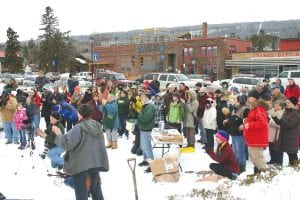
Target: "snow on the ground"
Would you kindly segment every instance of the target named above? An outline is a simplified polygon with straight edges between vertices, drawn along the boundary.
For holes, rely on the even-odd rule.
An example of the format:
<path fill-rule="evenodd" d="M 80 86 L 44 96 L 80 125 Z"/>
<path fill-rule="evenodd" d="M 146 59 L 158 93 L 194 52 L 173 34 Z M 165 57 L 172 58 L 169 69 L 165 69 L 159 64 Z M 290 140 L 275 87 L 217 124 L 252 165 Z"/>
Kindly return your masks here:
<path fill-rule="evenodd" d="M 249 174 L 253 173 L 253 166 L 249 160 L 247 163 L 247 171 L 240 176 L 237 181 L 231 181 L 224 179 L 216 183 L 208 182 L 195 182 L 199 177 L 193 173 L 184 173 L 188 171 L 193 171 L 208 170 L 208 164 L 213 161 L 204 152 L 201 145 L 197 144 L 195 153 L 180 153 L 180 162 L 182 170 L 179 182 L 175 183 L 154 183 L 152 173 L 144 173 L 145 167 L 140 167 L 136 166 L 136 177 L 138 196 L 140 200 L 161 200 L 168 199 L 169 195 L 177 195 L 176 199 L 200 199 L 202 198 L 189 196 L 193 189 L 209 189 L 213 190 L 222 184 L 228 183 L 232 185 L 231 192 L 232 197 L 239 197 L 242 199 L 270 199 L 274 200 L 281 199 L 299 199 L 300 193 L 299 187 L 300 173 L 293 170 L 289 167 L 285 167 L 274 179 L 272 183 L 267 184 L 260 181 L 254 184 L 246 186 L 242 186 L 238 183 Z M 48 158 L 43 160 L 38 156 L 43 150 L 44 140 L 38 137 L 34 137 L 37 145 L 36 150 L 32 151 L 32 156 L 30 156 L 30 148 L 23 151 L 17 149 L 18 145 L 14 144 L 5 145 L 4 133 L 0 133 L 0 191 L 9 199 L 62 200 L 75 200 L 74 190 L 65 185 L 54 177 L 48 177 L 47 173 L 55 173 L 55 169 L 52 169 Z M 137 158 L 137 164 L 142 161 L 142 156 L 137 156 L 129 153 L 135 136 L 130 135 L 129 141 L 125 138 L 119 138 L 118 144 L 119 148 L 115 150 L 108 149 L 110 168 L 109 172 L 100 173 L 102 182 L 102 188 L 104 196 L 106 200 L 131 200 L 135 199 L 132 174 L 127 162 L 127 158 Z M 161 158 L 161 149 L 154 149 L 155 158 Z M 179 152 L 177 146 L 171 146 L 170 154 Z M 284 162 L 287 166 L 287 157 L 285 154 Z M 266 149 L 265 156 L 268 161 L 268 153 Z M 42 128 L 44 125 L 44 120 L 42 119 Z"/>

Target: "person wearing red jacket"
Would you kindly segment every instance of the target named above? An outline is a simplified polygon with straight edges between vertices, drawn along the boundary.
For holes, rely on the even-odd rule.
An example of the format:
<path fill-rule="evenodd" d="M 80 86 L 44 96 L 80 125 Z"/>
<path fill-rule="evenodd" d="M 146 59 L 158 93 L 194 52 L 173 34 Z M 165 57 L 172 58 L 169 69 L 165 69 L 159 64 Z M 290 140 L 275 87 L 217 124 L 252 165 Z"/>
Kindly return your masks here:
<path fill-rule="evenodd" d="M 40 116 L 41 108 L 41 97 L 37 91 L 38 90 L 33 89 L 33 93 L 31 97 L 32 97 L 32 102 L 35 104 L 37 109 L 34 112 L 34 126 L 35 134 L 40 125 L 40 121 L 41 115 Z"/>
<path fill-rule="evenodd" d="M 239 164 L 231 146 L 228 142 L 229 138 L 229 134 L 225 131 L 223 130 L 219 130 L 215 135 L 216 140 L 218 144 L 216 151 L 217 152 L 213 152 L 211 149 L 207 149 L 206 151 L 211 158 L 218 163 L 210 163 L 209 168 L 215 172 L 217 174 L 221 176 L 220 178 L 226 177 L 232 180 L 235 180 L 240 172 Z"/>
<path fill-rule="evenodd" d="M 297 85 L 293 79 L 289 79 L 289 83 L 286 87 L 285 93 L 284 94 L 286 97 L 288 99 L 294 96 L 295 97 L 298 99 L 300 98 L 300 91 L 299 91 L 300 89 L 298 85 Z"/>
<path fill-rule="evenodd" d="M 249 154 L 250 158 L 254 165 L 254 174 L 257 174 L 265 170 L 267 166 L 263 154 L 264 149 L 268 146 L 268 124 L 267 113 L 268 107 L 267 103 L 259 99 L 260 97 L 259 93 L 255 90 L 251 90 L 248 94 L 248 99 L 250 110 L 246 119 L 245 119 L 242 127 L 244 135 L 245 140 L 248 146 Z"/>

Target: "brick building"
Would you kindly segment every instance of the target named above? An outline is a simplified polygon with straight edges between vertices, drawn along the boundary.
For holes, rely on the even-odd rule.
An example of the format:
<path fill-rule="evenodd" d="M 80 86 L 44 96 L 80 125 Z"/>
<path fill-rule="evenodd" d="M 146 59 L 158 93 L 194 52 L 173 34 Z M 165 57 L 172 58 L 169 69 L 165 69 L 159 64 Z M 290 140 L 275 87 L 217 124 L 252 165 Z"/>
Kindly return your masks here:
<path fill-rule="evenodd" d="M 284 50 L 282 51 L 289 50 L 300 50 L 300 35 L 299 38 L 294 38 L 280 39 L 280 43 L 279 46 L 280 50 Z"/>
<path fill-rule="evenodd" d="M 94 63 L 94 69 L 108 69 L 136 76 L 149 72 L 170 72 L 190 74 L 190 73 L 205 74 L 209 75 L 213 79 L 220 79 L 231 76 L 230 70 L 225 70 L 225 60 L 230 59 L 233 52 L 243 52 L 250 51 L 252 47 L 251 41 L 234 38 L 220 37 L 215 37 L 213 38 L 207 37 L 207 23 L 202 23 L 202 37 L 194 37 L 191 33 L 187 33 L 168 40 L 163 35 L 157 36 L 157 31 L 153 32 L 153 35 L 155 39 L 146 41 L 144 40 L 134 40 L 133 42 L 126 44 L 118 44 L 103 46 L 98 46 L 95 48 L 99 58 L 99 62 Z M 147 37 L 151 37 L 148 31 L 147 33 Z"/>

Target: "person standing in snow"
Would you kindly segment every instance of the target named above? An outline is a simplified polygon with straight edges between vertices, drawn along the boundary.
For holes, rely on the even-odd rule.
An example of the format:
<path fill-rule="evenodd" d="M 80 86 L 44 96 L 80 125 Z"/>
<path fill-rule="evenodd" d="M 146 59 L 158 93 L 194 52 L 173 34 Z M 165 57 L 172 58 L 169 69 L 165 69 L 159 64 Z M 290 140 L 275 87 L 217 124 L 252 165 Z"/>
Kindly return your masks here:
<path fill-rule="evenodd" d="M 69 131 L 64 135 L 61 134 L 61 130 L 55 126 L 52 127 L 53 132 L 57 135 L 55 139 L 55 144 L 63 148 L 67 151 L 64 157 L 64 171 L 73 178 L 75 194 L 77 200 L 88 200 L 88 191 L 86 187 L 86 180 L 89 175 L 90 179 L 90 190 L 93 200 L 103 200 L 104 198 L 102 192 L 100 180 L 99 171 L 109 171 L 109 165 L 107 153 L 105 146 L 103 131 L 100 123 L 92 119 L 91 118 L 92 111 L 90 106 L 86 104 L 82 104 L 78 109 L 78 123 Z"/>
<path fill-rule="evenodd" d="M 205 129 L 207 137 L 207 142 L 206 146 L 211 149 L 214 149 L 214 136 L 215 132 L 217 129 L 217 111 L 214 104 L 214 100 L 212 98 L 208 98 L 206 101 L 206 104 L 204 112 L 202 122 L 203 120 L 203 125 Z"/>
<path fill-rule="evenodd" d="M 267 167 L 264 157 L 263 153 L 264 149 L 268 146 L 268 122 L 267 115 L 268 105 L 264 100 L 260 99 L 260 93 L 256 90 L 251 90 L 248 94 L 248 99 L 250 110 L 241 128 L 244 134 L 245 140 L 247 144 L 250 158 L 254 165 L 254 175 L 258 174 L 262 171 L 265 171 Z"/>
<path fill-rule="evenodd" d="M 152 139 L 151 134 L 153 129 L 155 125 L 155 108 L 153 104 L 150 99 L 151 95 L 150 91 L 146 90 L 140 94 L 143 105 L 142 109 L 138 116 L 138 122 L 140 133 L 140 146 L 143 152 L 143 155 L 144 161 L 143 161 L 137 165 L 142 166 L 148 166 L 149 164 L 147 160 L 153 160 L 154 158 L 151 141 Z M 149 167 L 144 171 L 147 173 L 151 172 L 151 168 Z"/>
<path fill-rule="evenodd" d="M 279 125 L 280 125 L 280 131 L 278 143 L 279 143 L 279 150 L 280 150 L 287 153 L 289 158 L 289 164 L 292 165 L 298 164 L 298 155 L 297 157 L 298 149 L 298 135 L 300 127 L 300 112 L 297 106 L 298 100 L 298 99 L 294 97 L 290 97 L 286 102 L 286 108 L 280 120 L 276 115 L 272 115 L 272 119 Z"/>

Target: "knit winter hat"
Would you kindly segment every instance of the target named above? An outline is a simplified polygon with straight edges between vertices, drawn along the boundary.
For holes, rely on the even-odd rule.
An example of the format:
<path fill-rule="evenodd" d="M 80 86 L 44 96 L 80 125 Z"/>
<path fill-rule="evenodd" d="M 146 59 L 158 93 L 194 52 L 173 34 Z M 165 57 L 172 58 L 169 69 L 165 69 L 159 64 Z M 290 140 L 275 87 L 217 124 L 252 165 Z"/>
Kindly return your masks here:
<path fill-rule="evenodd" d="M 227 132 L 223 130 L 219 130 L 215 135 L 215 137 L 219 139 L 224 142 L 229 140 L 229 136 Z"/>
<path fill-rule="evenodd" d="M 288 99 L 290 101 L 296 106 L 298 102 L 298 99 L 295 97 L 293 96 Z"/>
<path fill-rule="evenodd" d="M 78 112 L 82 117 L 87 118 L 91 116 L 92 111 L 91 107 L 87 104 L 83 104 L 78 108 Z"/>
<path fill-rule="evenodd" d="M 51 114 L 52 117 L 59 121 L 61 118 L 60 114 L 57 112 L 53 111 Z"/>

